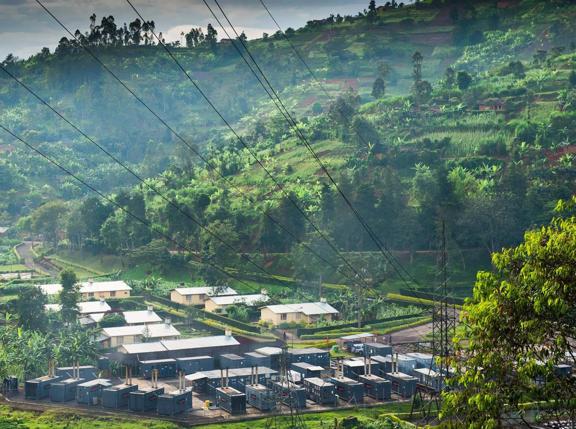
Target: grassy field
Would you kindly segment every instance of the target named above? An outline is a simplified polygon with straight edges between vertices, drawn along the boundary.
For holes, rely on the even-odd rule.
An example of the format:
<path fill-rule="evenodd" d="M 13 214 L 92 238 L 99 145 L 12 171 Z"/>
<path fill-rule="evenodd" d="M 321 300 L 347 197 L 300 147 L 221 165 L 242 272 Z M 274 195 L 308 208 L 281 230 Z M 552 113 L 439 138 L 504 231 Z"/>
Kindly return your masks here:
<path fill-rule="evenodd" d="M 130 418 L 91 417 L 79 415 L 73 415 L 56 411 L 38 413 L 27 411 L 18 411 L 4 406 L 0 408 L 0 428 L 5 429 L 106 429 L 110 428 L 119 429 L 176 429 L 183 426 L 174 423 L 152 419 Z M 303 414 L 302 419 L 309 429 L 332 427 L 336 419 L 340 420 L 352 414 L 361 420 L 376 419 L 388 414 L 404 414 L 409 412 L 411 403 L 392 403 L 372 408 L 360 408 L 352 410 L 343 410 Z M 269 421 L 268 417 L 244 422 L 215 423 L 196 427 L 210 429 L 265 429 Z M 281 428 L 283 424 L 288 424 L 286 418 L 280 416 L 276 421 Z"/>
<path fill-rule="evenodd" d="M 28 272 L 31 270 L 22 264 L 10 264 L 8 265 L 0 265 L 0 273 L 23 272 Z"/>

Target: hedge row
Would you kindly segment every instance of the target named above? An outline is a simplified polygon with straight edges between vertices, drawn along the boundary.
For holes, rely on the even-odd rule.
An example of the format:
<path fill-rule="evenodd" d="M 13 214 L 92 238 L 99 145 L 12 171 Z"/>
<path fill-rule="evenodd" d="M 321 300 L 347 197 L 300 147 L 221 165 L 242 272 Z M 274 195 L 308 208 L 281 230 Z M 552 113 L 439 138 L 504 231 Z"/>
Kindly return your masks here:
<path fill-rule="evenodd" d="M 297 329 L 296 333 L 299 338 L 303 335 L 312 335 L 321 332 L 334 331 L 338 331 L 347 328 L 354 328 L 358 327 L 358 322 L 352 322 L 348 323 L 314 328 L 301 328 Z M 387 318 L 370 320 L 363 321 L 361 324 L 361 328 L 367 325 L 372 325 L 382 323 L 394 321 L 408 319 L 420 316 L 422 314 L 407 314 L 403 315 Z"/>

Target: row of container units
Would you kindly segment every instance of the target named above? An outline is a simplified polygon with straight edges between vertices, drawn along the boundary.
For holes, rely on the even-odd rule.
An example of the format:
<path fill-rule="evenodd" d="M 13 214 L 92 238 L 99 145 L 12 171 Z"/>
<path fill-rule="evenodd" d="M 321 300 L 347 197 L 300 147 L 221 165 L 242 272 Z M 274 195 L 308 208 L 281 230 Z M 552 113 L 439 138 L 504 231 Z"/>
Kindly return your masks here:
<path fill-rule="evenodd" d="M 139 362 L 139 368 L 140 376 L 147 379 L 151 378 L 154 371 L 157 370 L 159 379 L 171 378 L 175 378 L 177 374 L 177 361 L 174 359 L 160 359 L 158 360 L 147 360 Z"/>
<path fill-rule="evenodd" d="M 178 415 L 192 409 L 192 389 L 185 389 L 159 395 L 157 401 L 157 412 L 159 415 L 172 416 Z"/>
<path fill-rule="evenodd" d="M 261 411 L 272 411 L 276 409 L 276 404 L 274 395 L 271 389 L 261 384 L 252 384 L 246 386 L 245 391 L 247 403 L 253 407 Z"/>
<path fill-rule="evenodd" d="M 76 391 L 78 385 L 86 382 L 87 380 L 80 378 L 65 378 L 51 384 L 49 393 L 49 397 L 52 402 L 68 402 L 74 400 L 76 397 Z"/>
<path fill-rule="evenodd" d="M 336 393 L 336 386 L 332 383 L 317 377 L 310 378 L 305 378 L 303 384 L 308 398 L 314 402 L 321 405 L 336 405 L 337 400 Z"/>
<path fill-rule="evenodd" d="M 379 401 L 386 401 L 391 399 L 392 387 L 392 382 L 376 375 L 370 374 L 365 375 L 360 375 L 358 378 L 358 382 L 363 384 L 364 392 L 365 396 L 370 397 Z"/>
<path fill-rule="evenodd" d="M 254 384 L 261 384 L 266 385 L 268 380 L 277 376 L 277 371 L 265 367 L 261 368 L 250 368 L 239 368 L 224 370 L 215 370 L 195 373 L 186 376 L 186 380 L 192 383 L 193 391 L 200 393 L 205 393 L 211 396 L 215 396 L 215 390 L 224 385 L 232 387 L 243 393 L 247 385 Z"/>
<path fill-rule="evenodd" d="M 336 393 L 339 399 L 343 400 L 345 402 L 354 404 L 357 403 L 362 403 L 364 398 L 364 385 L 354 380 L 347 377 L 331 377 L 330 382 L 334 384 L 336 388 Z"/>
<path fill-rule="evenodd" d="M 307 393 L 306 389 L 288 381 L 270 381 L 268 386 L 281 403 L 295 409 L 302 409 L 306 408 Z"/>
<path fill-rule="evenodd" d="M 393 372 L 385 374 L 384 378 L 391 381 L 392 387 L 392 392 L 404 398 L 408 398 L 412 397 L 415 393 L 418 380 L 416 377 L 400 372 Z"/>
<path fill-rule="evenodd" d="M 246 413 L 246 394 L 241 392 L 238 390 L 231 387 L 220 387 L 215 390 L 215 402 L 217 406 L 232 415 L 240 415 Z"/>
<path fill-rule="evenodd" d="M 307 363 L 312 365 L 319 366 L 326 368 L 330 366 L 330 355 L 328 351 L 316 348 L 305 348 L 301 349 L 291 349 L 287 351 L 288 362 L 292 364 L 295 363 Z"/>

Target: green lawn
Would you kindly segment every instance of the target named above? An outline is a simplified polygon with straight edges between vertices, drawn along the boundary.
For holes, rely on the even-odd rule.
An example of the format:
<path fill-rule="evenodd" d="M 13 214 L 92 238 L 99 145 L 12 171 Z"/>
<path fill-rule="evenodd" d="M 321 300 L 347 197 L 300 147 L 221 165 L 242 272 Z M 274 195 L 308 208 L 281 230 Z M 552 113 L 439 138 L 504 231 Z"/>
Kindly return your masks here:
<path fill-rule="evenodd" d="M 29 268 L 22 264 L 10 264 L 8 265 L 0 265 L 0 273 L 23 272 L 27 272 L 31 271 Z"/>

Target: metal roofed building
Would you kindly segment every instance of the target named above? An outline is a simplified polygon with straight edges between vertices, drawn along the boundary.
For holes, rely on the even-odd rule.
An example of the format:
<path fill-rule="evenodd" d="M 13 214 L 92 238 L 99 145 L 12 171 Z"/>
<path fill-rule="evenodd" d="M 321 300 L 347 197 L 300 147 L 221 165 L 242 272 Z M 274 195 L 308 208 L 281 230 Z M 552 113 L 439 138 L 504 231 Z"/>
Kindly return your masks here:
<path fill-rule="evenodd" d="M 261 308 L 261 320 L 276 325 L 293 322 L 300 323 L 313 323 L 321 319 L 327 320 L 331 320 L 340 313 L 332 306 L 325 302 L 312 302 L 308 303 L 288 304 L 271 305 Z"/>
<path fill-rule="evenodd" d="M 243 304 L 249 306 L 253 306 L 259 303 L 263 303 L 268 302 L 269 298 L 267 294 L 252 294 L 248 295 L 239 295 L 219 296 L 215 296 L 207 298 L 205 302 L 205 311 L 216 312 L 225 310 L 227 306 L 238 304 Z"/>
<path fill-rule="evenodd" d="M 138 343 L 142 342 L 145 338 L 160 340 L 176 339 L 180 336 L 180 332 L 168 320 L 164 323 L 160 323 L 147 325 L 131 325 L 127 326 L 106 328 L 102 329 L 101 343 L 105 347 L 116 347 L 125 344 Z"/>
<path fill-rule="evenodd" d="M 202 305 L 210 296 L 222 296 L 237 295 L 237 292 L 233 289 L 229 287 L 218 288 L 218 287 L 205 286 L 203 287 L 199 287 L 177 288 L 171 291 L 170 299 L 174 302 L 185 305 Z"/>
<path fill-rule="evenodd" d="M 103 300 L 98 301 L 94 301 L 78 302 L 77 305 L 79 314 L 84 315 L 88 314 L 105 313 L 111 311 L 111 307 Z M 48 311 L 52 311 L 57 312 L 61 311 L 62 305 L 60 304 L 46 304 L 44 308 Z"/>
<path fill-rule="evenodd" d="M 137 344 L 124 344 L 117 349 L 123 355 L 123 360 L 130 359 L 137 359 L 142 360 L 172 358 L 200 356 L 214 356 L 226 353 L 237 352 L 241 343 L 232 336 L 224 335 L 214 336 L 152 342 Z"/>
<path fill-rule="evenodd" d="M 128 325 L 143 324 L 163 322 L 161 318 L 158 314 L 153 311 L 152 307 L 148 307 L 148 309 L 140 311 L 126 311 L 122 313 L 125 320 Z"/>
<path fill-rule="evenodd" d="M 79 292 L 83 300 L 87 300 L 91 298 L 116 298 L 129 297 L 132 289 L 123 281 L 110 281 L 94 282 L 91 280 L 79 283 Z M 44 284 L 38 286 L 42 291 L 45 294 L 49 296 L 59 294 L 63 287 L 59 284 Z"/>

